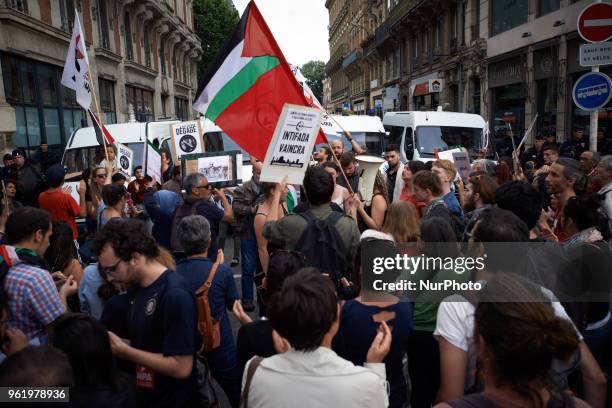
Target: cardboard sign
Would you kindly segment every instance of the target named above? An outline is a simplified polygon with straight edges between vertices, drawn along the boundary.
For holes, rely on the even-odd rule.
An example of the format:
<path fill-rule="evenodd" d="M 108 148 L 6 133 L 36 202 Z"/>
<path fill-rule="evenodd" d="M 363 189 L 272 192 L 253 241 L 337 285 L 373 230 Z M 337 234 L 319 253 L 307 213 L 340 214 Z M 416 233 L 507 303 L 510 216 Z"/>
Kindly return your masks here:
<path fill-rule="evenodd" d="M 285 104 L 266 154 L 260 178 L 263 182 L 279 182 L 287 175 L 289 184 L 301 184 L 320 128 L 322 114 L 320 110 L 297 105 Z"/>
<path fill-rule="evenodd" d="M 171 147 L 174 161 L 178 162 L 182 156 L 189 154 L 196 154 L 204 152 L 204 147 L 203 132 L 201 127 L 200 120 L 184 122 L 176 124 L 170 125 L 171 129 Z"/>
<path fill-rule="evenodd" d="M 198 172 L 206 177 L 210 185 L 216 188 L 234 187 L 243 182 L 238 176 L 238 167 L 243 164 L 237 160 L 242 151 L 236 150 L 234 151 L 202 153 L 196 154 L 184 155 L 181 161 L 181 169 L 183 178 L 192 173 Z"/>
<path fill-rule="evenodd" d="M 457 170 L 458 175 L 460 176 L 462 180 L 466 181 L 468 178 L 471 171 L 470 159 L 468 153 L 464 151 L 458 152 L 453 152 L 452 156 L 453 156 L 454 163 Z"/>
<path fill-rule="evenodd" d="M 133 161 L 134 157 L 133 152 L 130 148 L 120 143 L 117 143 L 117 169 L 128 177 L 132 175 Z"/>
<path fill-rule="evenodd" d="M 145 163 L 146 163 L 145 168 L 146 169 L 145 174 L 150 176 L 156 181 L 163 184 L 162 175 L 162 170 L 161 172 L 162 164 L 161 153 L 155 147 L 152 143 L 148 141 L 146 146 Z"/>

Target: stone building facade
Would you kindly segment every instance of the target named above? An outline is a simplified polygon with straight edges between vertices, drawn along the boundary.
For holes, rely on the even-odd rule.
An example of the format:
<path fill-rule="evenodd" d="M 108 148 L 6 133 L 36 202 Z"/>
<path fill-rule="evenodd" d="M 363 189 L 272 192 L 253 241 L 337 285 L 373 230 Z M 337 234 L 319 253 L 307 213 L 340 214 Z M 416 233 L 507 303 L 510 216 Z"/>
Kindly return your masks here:
<path fill-rule="evenodd" d="M 103 118 L 106 124 L 127 122 L 132 112 L 137 121 L 149 121 L 164 118 L 190 119 L 196 116 L 190 105 L 197 87 L 197 62 L 203 53 L 200 41 L 194 33 L 194 19 L 191 0 L 0 0 L 0 66 L 2 77 L 0 84 L 0 148 L 22 147 L 32 151 L 42 142 L 46 142 L 53 148 L 63 148 L 74 129 L 87 125 L 89 119 L 76 102 L 75 92 L 62 86 L 60 82 L 74 21 L 74 9 L 77 9 L 86 39 L 91 73 Z"/>
<path fill-rule="evenodd" d="M 327 65 L 332 91 L 331 107 L 333 111 L 382 115 L 389 110 L 432 110 L 440 106 L 445 110 L 480 114 L 488 121 L 493 132 L 500 132 L 508 123 L 517 134 L 522 133 L 537 112 L 536 132 L 555 131 L 559 140 L 564 140 L 575 126 L 584 126 L 588 135 L 588 114 L 574 107 L 571 95 L 573 84 L 588 68 L 579 67 L 579 45 L 584 42 L 576 32 L 577 16 L 591 0 L 328 0 L 326 5 L 330 11 L 330 49 L 332 57 Z M 612 104 L 599 112 L 601 131 L 612 134 Z M 608 67 L 602 67 L 602 71 L 612 73 Z"/>

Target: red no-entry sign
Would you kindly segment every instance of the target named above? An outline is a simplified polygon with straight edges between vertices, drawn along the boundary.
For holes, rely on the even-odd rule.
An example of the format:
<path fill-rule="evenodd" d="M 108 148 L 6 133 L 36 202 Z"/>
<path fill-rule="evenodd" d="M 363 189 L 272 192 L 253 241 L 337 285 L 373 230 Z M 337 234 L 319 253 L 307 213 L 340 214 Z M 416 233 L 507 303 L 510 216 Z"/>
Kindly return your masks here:
<path fill-rule="evenodd" d="M 578 18 L 578 32 L 583 39 L 590 42 L 601 42 L 606 41 L 612 37 L 612 4 L 604 2 L 599 3 L 594 3 L 584 8 Z"/>

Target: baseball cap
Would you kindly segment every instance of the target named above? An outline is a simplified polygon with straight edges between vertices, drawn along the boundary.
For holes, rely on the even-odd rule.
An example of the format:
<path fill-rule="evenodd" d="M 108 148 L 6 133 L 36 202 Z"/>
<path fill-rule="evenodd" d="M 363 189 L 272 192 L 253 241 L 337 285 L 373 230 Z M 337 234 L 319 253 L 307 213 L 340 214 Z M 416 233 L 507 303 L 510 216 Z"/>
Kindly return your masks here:
<path fill-rule="evenodd" d="M 62 165 L 58 164 L 54 164 L 48 168 L 45 174 L 46 177 L 49 183 L 53 184 L 57 184 L 59 182 L 65 177 L 66 171 L 64 167 Z"/>
<path fill-rule="evenodd" d="M 20 156 L 25 157 L 25 150 L 20 148 L 18 148 L 13 150 L 12 155 L 14 157 Z"/>

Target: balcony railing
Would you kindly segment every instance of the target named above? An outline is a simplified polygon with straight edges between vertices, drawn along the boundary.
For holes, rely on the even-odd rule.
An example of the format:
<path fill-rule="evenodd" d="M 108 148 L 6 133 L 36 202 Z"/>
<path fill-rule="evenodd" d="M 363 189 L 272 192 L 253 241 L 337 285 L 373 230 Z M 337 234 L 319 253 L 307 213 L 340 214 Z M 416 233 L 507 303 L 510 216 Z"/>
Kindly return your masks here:
<path fill-rule="evenodd" d="M 388 24 L 392 27 L 397 23 L 413 9 L 417 4 L 420 0 L 402 0 L 392 9 L 387 20 Z"/>
<path fill-rule="evenodd" d="M 0 7 L 4 6 L 5 7 L 24 13 L 28 14 L 28 7 L 27 0 L 3 0 L 5 1 L 0 1 Z"/>
<path fill-rule="evenodd" d="M 342 69 L 346 69 L 351 65 L 361 58 L 363 52 L 359 49 L 353 51 L 345 57 L 342 63 Z"/>
<path fill-rule="evenodd" d="M 378 27 L 375 31 L 373 38 L 368 44 L 363 47 L 364 48 L 363 53 L 367 56 L 385 41 L 389 36 L 390 31 L 389 28 L 390 27 L 387 21 L 386 21 Z"/>

